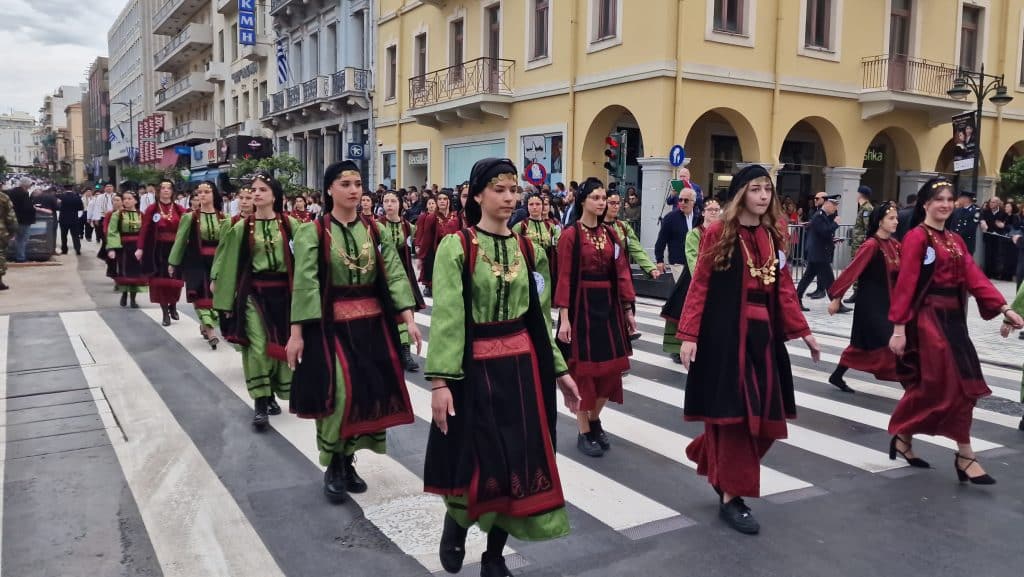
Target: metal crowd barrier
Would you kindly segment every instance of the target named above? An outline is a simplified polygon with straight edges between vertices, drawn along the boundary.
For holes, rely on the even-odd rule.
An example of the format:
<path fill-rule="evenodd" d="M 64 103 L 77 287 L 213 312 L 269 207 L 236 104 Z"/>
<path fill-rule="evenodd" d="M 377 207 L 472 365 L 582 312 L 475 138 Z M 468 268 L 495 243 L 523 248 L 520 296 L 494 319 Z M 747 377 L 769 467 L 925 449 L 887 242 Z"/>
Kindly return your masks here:
<path fill-rule="evenodd" d="M 27 259 L 31 261 L 48 261 L 55 252 L 57 231 L 57 213 L 48 214 L 37 211 L 36 216 L 36 222 L 30 226 L 29 238 L 27 243 L 26 254 Z M 9 263 L 14 262 L 15 252 L 15 235 L 11 234 L 7 248 L 7 258 Z"/>
<path fill-rule="evenodd" d="M 807 245 L 806 238 L 809 233 L 807 223 L 788 225 L 790 239 L 786 253 L 787 261 L 790 267 L 794 282 L 798 282 L 802 277 L 807 264 L 806 255 L 806 249 Z M 848 265 L 853 256 L 851 248 L 853 229 L 853 225 L 840 225 L 833 237 L 835 250 L 833 255 L 832 266 L 833 270 L 836 274 Z"/>

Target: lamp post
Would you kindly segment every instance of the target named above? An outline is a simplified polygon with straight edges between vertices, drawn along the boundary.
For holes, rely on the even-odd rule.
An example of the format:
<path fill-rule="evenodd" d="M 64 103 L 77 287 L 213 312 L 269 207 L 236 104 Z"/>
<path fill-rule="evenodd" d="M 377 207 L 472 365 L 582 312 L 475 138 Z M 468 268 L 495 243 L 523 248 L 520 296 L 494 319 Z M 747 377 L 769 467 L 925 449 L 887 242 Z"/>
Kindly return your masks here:
<path fill-rule="evenodd" d="M 965 100 L 973 94 L 977 100 L 976 117 L 974 137 L 976 142 L 974 160 L 974 167 L 972 181 L 972 192 L 977 196 L 980 166 L 982 117 L 984 100 L 991 94 L 989 101 L 999 109 L 1013 100 L 1004 83 L 1004 76 L 985 74 L 983 62 L 979 71 L 975 72 L 964 68 L 960 68 L 952 87 L 946 92 L 950 97 L 957 100 Z"/>
<path fill-rule="evenodd" d="M 128 155 L 130 164 L 134 164 L 132 156 L 132 151 L 134 143 L 134 123 L 133 104 L 130 98 L 127 103 L 121 102 L 112 102 L 109 104 L 115 104 L 129 107 L 129 146 Z M 123 132 L 122 137 L 123 139 Z"/>

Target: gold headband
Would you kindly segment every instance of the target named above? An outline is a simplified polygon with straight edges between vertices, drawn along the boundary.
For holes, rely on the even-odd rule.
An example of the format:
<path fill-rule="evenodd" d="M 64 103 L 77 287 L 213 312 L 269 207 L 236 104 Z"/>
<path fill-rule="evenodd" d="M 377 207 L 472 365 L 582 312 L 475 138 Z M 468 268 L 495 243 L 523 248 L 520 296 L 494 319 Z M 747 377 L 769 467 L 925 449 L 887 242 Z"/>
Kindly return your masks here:
<path fill-rule="evenodd" d="M 360 177 L 361 175 L 359 171 L 355 170 L 343 170 L 340 175 L 342 177 Z"/>
<path fill-rule="evenodd" d="M 490 180 L 488 184 L 493 187 L 493 186 L 497 185 L 499 181 L 507 179 L 516 182 L 516 173 L 503 173 L 497 175 Z"/>

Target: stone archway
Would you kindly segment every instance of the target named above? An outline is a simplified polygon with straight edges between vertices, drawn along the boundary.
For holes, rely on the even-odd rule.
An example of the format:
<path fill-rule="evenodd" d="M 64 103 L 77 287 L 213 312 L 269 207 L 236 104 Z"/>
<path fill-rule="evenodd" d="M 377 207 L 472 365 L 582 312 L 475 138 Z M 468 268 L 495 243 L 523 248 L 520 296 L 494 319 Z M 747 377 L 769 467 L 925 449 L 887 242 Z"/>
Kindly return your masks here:
<path fill-rule="evenodd" d="M 581 162 L 581 176 L 586 177 L 595 176 L 604 181 L 608 180 L 608 174 L 604 168 L 605 158 L 606 139 L 612 132 L 625 131 L 627 135 L 626 169 L 625 184 L 640 187 L 642 178 L 636 159 L 643 156 L 643 137 L 637 119 L 629 109 L 620 105 L 610 105 L 600 111 L 591 122 L 583 142 Z"/>
<path fill-rule="evenodd" d="M 922 166 L 918 146 L 911 134 L 903 128 L 892 126 L 878 131 L 865 148 L 863 166 L 865 172 L 861 179 L 862 183 L 872 188 L 875 200 L 888 200 L 897 201 L 905 196 L 900 190 L 902 171 L 920 171 Z"/>
<path fill-rule="evenodd" d="M 779 154 L 780 168 L 777 175 L 777 187 L 781 196 L 789 196 L 800 206 L 809 207 L 814 193 L 825 189 L 825 181 L 824 168 L 840 165 L 845 161 L 845 147 L 838 129 L 829 121 L 821 117 L 807 117 L 795 123 L 786 136 Z"/>
<path fill-rule="evenodd" d="M 742 113 L 730 108 L 717 108 L 707 111 L 697 118 L 687 133 L 684 147 L 690 162 L 689 167 L 693 179 L 705 189 L 705 197 L 710 197 L 719 191 L 728 187 L 729 177 L 735 170 L 735 164 L 743 162 L 764 162 L 770 159 L 759 158 L 760 150 L 757 136 L 751 123 Z"/>

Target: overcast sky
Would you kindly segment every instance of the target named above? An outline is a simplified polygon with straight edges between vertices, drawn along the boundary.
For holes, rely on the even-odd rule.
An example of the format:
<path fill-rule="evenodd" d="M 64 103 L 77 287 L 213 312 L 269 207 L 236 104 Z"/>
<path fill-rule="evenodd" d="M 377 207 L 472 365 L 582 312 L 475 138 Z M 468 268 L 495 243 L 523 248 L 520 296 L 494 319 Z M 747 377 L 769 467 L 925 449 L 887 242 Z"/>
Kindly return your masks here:
<path fill-rule="evenodd" d="M 107 32 L 128 0 L 0 0 L 0 29 L 4 46 L 0 63 L 0 112 L 7 113 L 12 109 L 28 112 L 36 118 L 45 95 L 51 93 L 61 85 L 84 83 L 89 66 L 97 56 L 107 56 Z"/>

